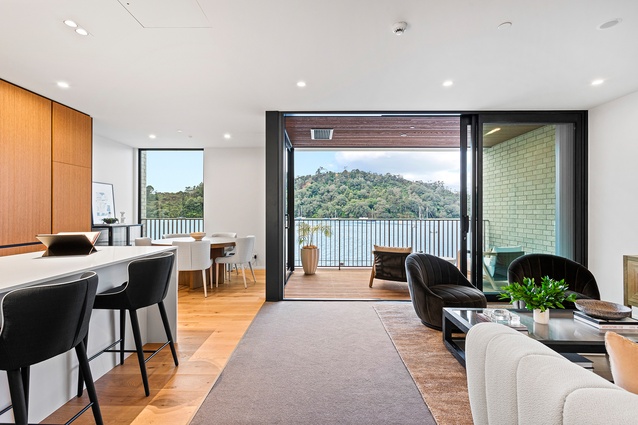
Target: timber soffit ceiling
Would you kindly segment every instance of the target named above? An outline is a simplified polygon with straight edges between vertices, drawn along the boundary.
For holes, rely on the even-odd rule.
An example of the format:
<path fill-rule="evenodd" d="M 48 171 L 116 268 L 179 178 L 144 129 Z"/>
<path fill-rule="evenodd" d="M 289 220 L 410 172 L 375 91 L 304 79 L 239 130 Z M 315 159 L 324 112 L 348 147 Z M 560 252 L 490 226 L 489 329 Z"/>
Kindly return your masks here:
<path fill-rule="evenodd" d="M 294 148 L 348 149 L 353 148 L 384 149 L 429 148 L 459 148 L 460 134 L 460 118 L 455 116 L 369 116 L 351 115 L 353 116 L 286 116 L 286 131 Z M 542 124 L 485 124 L 483 139 L 484 147 L 490 147 L 533 130 L 542 126 Z M 313 130 L 332 130 L 332 132 L 324 132 L 331 137 L 313 137 Z"/>

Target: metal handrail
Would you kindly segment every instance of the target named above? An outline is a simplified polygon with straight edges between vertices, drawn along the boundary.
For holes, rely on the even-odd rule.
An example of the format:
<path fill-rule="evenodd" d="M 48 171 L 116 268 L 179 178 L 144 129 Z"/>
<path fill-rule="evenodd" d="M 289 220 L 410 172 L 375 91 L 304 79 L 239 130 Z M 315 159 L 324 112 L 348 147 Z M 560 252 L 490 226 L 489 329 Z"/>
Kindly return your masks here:
<path fill-rule="evenodd" d="M 143 225 L 143 235 L 152 239 L 161 239 L 164 234 L 175 233 L 181 233 L 202 232 L 204 228 L 204 218 L 171 218 L 167 219 L 161 218 L 144 218 L 140 220 Z"/>
<path fill-rule="evenodd" d="M 414 252 L 422 252 L 443 257 L 456 258 L 459 249 L 460 229 L 460 219 L 317 219 L 295 218 L 295 240 L 298 240 L 298 227 L 300 223 L 305 222 L 312 226 L 317 225 L 330 226 L 332 236 L 328 237 L 322 234 L 315 235 L 315 244 L 320 250 L 319 267 L 372 267 L 372 253 L 373 245 L 403 247 L 411 247 Z M 300 256 L 295 256 L 295 266 L 301 266 Z"/>

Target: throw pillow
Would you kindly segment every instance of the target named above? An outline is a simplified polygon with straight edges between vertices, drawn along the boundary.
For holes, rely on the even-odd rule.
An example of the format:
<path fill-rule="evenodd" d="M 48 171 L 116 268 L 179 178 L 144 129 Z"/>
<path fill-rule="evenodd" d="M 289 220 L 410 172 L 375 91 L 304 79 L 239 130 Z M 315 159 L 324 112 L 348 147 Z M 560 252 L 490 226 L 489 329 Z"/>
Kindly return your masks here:
<path fill-rule="evenodd" d="M 610 365 L 614 383 L 624 389 L 633 393 L 638 394 L 638 344 L 614 332 L 608 331 L 605 335 L 605 343 L 606 349 L 609 355 Z"/>

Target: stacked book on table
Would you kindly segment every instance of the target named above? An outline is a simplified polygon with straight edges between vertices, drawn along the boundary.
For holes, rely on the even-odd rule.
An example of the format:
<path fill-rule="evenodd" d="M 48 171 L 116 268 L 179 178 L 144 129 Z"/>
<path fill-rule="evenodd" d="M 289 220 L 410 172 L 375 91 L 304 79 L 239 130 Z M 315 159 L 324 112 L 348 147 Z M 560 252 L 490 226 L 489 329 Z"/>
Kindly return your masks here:
<path fill-rule="evenodd" d="M 593 370 L 594 366 L 593 361 L 577 353 L 559 353 L 564 357 L 571 361 L 571 362 L 580 366 L 586 369 Z"/>
<path fill-rule="evenodd" d="M 638 332 L 638 320 L 630 317 L 608 320 L 591 317 L 580 311 L 576 310 L 574 312 L 574 320 L 588 325 L 603 331 L 609 330 L 616 331 L 629 332 L 633 331 Z"/>

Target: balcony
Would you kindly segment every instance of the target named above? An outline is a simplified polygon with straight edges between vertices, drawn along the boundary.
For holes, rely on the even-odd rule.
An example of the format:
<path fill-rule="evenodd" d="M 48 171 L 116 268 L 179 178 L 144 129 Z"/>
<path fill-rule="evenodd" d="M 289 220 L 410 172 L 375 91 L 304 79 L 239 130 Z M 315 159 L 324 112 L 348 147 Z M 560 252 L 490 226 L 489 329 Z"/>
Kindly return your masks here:
<path fill-rule="evenodd" d="M 441 257 L 456 258 L 459 249 L 460 229 L 460 219 L 314 219 L 296 218 L 295 223 L 295 240 L 299 240 L 297 230 L 300 222 L 307 223 L 312 226 L 323 225 L 330 227 L 332 236 L 316 235 L 314 242 L 320 250 L 319 267 L 372 267 L 372 245 L 403 247 L 411 247 L 414 252 L 423 252 Z M 301 267 L 300 255 L 295 255 L 295 267 Z"/>

